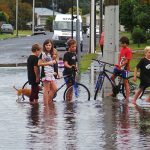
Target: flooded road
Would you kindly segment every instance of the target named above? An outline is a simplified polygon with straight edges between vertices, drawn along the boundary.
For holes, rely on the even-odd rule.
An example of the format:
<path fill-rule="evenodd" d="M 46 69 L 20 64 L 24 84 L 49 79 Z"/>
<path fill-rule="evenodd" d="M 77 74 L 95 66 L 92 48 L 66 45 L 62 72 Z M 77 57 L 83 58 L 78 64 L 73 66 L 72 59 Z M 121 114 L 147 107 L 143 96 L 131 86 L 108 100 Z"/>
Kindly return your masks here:
<path fill-rule="evenodd" d="M 52 104 L 48 106 L 44 106 L 41 97 L 38 105 L 33 106 L 27 103 L 17 103 L 16 101 L 17 97 L 16 92 L 13 88 L 14 84 L 18 89 L 25 83 L 27 79 L 25 67 L 19 67 L 13 68 L 0 68 L 0 99 L 1 103 L 0 108 L 0 150 L 63 150 L 142 150 L 150 150 L 150 113 L 147 111 L 141 110 L 130 104 L 123 104 L 119 100 L 114 102 L 111 98 L 108 97 L 94 101 L 93 98 L 93 84 L 94 80 L 90 76 L 90 72 L 82 74 L 80 78 L 82 83 L 87 85 L 91 92 L 91 100 L 84 103 L 77 102 L 66 104 L 68 103 L 63 102 L 62 97 Z M 61 82 L 63 81 L 58 81 L 58 86 Z"/>

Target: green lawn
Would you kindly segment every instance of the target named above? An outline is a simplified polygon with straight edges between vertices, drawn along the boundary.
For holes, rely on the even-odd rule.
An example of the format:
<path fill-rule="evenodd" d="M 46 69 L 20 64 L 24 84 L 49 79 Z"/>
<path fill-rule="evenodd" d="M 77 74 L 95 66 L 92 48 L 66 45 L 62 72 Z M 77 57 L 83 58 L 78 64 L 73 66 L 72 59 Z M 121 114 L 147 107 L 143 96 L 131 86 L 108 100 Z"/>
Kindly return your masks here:
<path fill-rule="evenodd" d="M 91 54 L 92 53 L 86 54 L 84 56 L 83 55 L 80 61 L 80 66 L 79 64 L 80 72 L 85 72 L 88 68 L 90 65 L 92 61 L 92 59 L 95 59 L 99 56 L 97 54 L 93 53 Z M 131 59 L 130 66 L 131 72 L 135 70 L 134 69 L 141 58 L 144 57 L 144 53 L 139 51 L 135 52 L 131 55 L 133 55 L 132 61 Z"/>
<path fill-rule="evenodd" d="M 80 72 L 85 72 L 88 68 L 90 65 L 92 61 L 92 59 L 96 59 L 97 58 L 97 54 L 93 53 L 91 54 L 92 53 L 86 54 L 84 56 L 83 55 L 80 61 L 80 66 L 79 64 Z"/>
<path fill-rule="evenodd" d="M 30 30 L 19 30 L 18 32 L 18 36 L 21 36 L 32 35 L 32 31 Z M 13 35 L 11 34 L 0 34 L 0 39 L 4 39 L 8 38 L 17 37 L 16 35 L 16 31 L 15 30 Z"/>

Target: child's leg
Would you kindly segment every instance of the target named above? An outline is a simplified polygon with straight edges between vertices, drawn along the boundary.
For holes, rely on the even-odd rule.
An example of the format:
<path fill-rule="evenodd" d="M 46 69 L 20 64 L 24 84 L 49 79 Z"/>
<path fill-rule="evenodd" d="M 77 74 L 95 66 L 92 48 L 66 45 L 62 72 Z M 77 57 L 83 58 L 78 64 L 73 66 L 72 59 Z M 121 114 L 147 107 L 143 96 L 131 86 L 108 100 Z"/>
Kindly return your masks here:
<path fill-rule="evenodd" d="M 38 97 L 39 91 L 39 87 L 38 83 L 35 87 L 35 91 L 34 100 L 35 103 L 38 103 L 39 95 Z"/>
<path fill-rule="evenodd" d="M 139 88 L 136 92 L 134 96 L 133 101 L 132 103 L 136 104 L 136 101 L 141 93 L 142 93 L 143 89 L 141 88 Z"/>
<path fill-rule="evenodd" d="M 54 95 L 58 88 L 56 82 L 57 81 L 51 81 L 50 88 L 50 100 L 51 102 Z"/>
<path fill-rule="evenodd" d="M 31 93 L 29 99 L 30 102 L 33 102 L 34 100 L 34 87 L 35 86 L 31 85 Z"/>
<path fill-rule="evenodd" d="M 111 79 L 114 83 L 115 81 L 115 79 L 116 77 L 114 73 L 111 77 Z"/>
<path fill-rule="evenodd" d="M 126 99 L 128 102 L 129 98 L 130 92 L 128 80 L 126 79 L 124 79 L 124 83 L 126 92 L 125 95 L 126 93 Z"/>
<path fill-rule="evenodd" d="M 113 90 L 114 87 L 112 85 L 112 93 L 109 93 L 108 96 L 116 97 L 117 95 L 114 94 L 114 88 Z M 111 77 L 111 79 L 113 82 L 114 84 L 115 82 L 116 75 L 114 73 Z"/>
<path fill-rule="evenodd" d="M 45 81 L 43 82 L 44 88 L 44 92 L 43 94 L 44 104 L 48 105 L 47 104 L 49 103 L 50 97 L 50 81 Z"/>
<path fill-rule="evenodd" d="M 37 84 L 33 84 L 35 85 L 31 85 L 31 91 L 30 98 L 30 102 L 34 102 L 36 98 L 37 101 L 38 99 L 39 88 Z"/>

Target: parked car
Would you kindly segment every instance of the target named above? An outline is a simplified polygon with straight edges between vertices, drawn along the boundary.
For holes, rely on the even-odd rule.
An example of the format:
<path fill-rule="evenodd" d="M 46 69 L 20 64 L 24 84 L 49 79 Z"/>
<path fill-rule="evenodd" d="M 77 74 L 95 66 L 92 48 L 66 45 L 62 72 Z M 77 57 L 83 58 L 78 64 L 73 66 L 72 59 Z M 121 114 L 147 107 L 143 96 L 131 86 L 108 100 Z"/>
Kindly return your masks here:
<path fill-rule="evenodd" d="M 96 26 L 96 37 L 100 36 L 99 35 L 99 26 Z M 87 37 L 91 36 L 90 35 L 90 27 L 88 27 L 86 33 Z"/>
<path fill-rule="evenodd" d="M 14 32 L 13 26 L 10 24 L 2 24 L 1 28 L 0 29 L 0 33 L 3 34 L 4 33 L 13 34 Z"/>
<path fill-rule="evenodd" d="M 96 26 L 96 37 L 99 37 L 99 33 L 100 35 L 99 30 L 99 26 Z"/>
<path fill-rule="evenodd" d="M 34 31 L 34 35 L 38 34 L 42 34 L 46 35 L 45 29 L 44 26 L 40 25 L 36 26 L 35 25 Z"/>
<path fill-rule="evenodd" d="M 91 36 L 90 35 L 90 27 L 88 27 L 86 33 L 87 37 Z"/>

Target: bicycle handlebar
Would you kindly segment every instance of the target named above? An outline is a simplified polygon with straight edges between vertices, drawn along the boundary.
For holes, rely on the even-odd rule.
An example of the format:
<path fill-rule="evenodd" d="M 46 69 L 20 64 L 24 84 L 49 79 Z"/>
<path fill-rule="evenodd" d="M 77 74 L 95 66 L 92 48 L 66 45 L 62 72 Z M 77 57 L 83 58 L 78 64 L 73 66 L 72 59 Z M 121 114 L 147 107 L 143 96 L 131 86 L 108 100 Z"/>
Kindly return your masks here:
<path fill-rule="evenodd" d="M 78 73 L 78 71 L 75 66 L 72 66 L 71 70 L 72 68 L 72 74 L 65 75 L 61 77 L 56 78 L 56 79 L 67 78 L 65 77 L 73 78 L 71 77 L 75 78 L 76 74 L 77 71 Z"/>
<path fill-rule="evenodd" d="M 115 66 L 115 64 L 113 64 L 99 60 L 95 59 L 91 59 L 95 61 L 97 61 L 100 65 L 100 63 L 109 65 L 110 66 Z"/>

